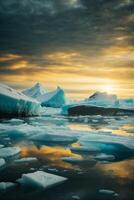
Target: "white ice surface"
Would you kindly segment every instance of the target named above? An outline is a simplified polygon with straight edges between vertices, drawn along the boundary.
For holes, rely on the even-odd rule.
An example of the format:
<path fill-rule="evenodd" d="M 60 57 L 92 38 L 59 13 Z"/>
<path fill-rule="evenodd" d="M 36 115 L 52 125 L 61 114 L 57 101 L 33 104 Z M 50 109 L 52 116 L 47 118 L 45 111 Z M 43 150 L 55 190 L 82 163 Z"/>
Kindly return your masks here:
<path fill-rule="evenodd" d="M 28 186 L 38 188 L 45 189 L 56 185 L 62 183 L 68 179 L 64 177 L 63 177 L 48 173 L 41 171 L 37 171 L 33 173 L 23 174 L 21 179 L 18 180 L 19 183 L 25 186 Z"/>
<path fill-rule="evenodd" d="M 119 144 L 123 145 L 128 148 L 130 149 L 134 149 L 134 137 L 124 136 L 112 134 L 101 134 L 93 133 L 95 134 L 90 134 L 86 136 L 87 135 L 80 137 L 79 141 L 81 145 L 82 144 L 84 147 L 87 146 L 85 147 L 89 146 L 89 143 L 94 142 L 94 144 L 99 142 L 102 143 L 110 144 L 111 143 L 115 144 Z"/>
<path fill-rule="evenodd" d="M 20 153 L 21 149 L 18 147 L 7 147 L 0 149 L 0 158 L 6 158 L 14 156 Z"/>
<path fill-rule="evenodd" d="M 40 96 L 45 94 L 46 93 L 46 89 L 39 83 L 36 83 L 33 87 L 23 90 L 22 93 L 26 95 L 35 99 L 38 99 Z"/>
<path fill-rule="evenodd" d="M 24 158 L 18 159 L 13 162 L 17 163 L 23 163 L 34 162 L 38 160 L 36 157 L 28 157 Z"/>

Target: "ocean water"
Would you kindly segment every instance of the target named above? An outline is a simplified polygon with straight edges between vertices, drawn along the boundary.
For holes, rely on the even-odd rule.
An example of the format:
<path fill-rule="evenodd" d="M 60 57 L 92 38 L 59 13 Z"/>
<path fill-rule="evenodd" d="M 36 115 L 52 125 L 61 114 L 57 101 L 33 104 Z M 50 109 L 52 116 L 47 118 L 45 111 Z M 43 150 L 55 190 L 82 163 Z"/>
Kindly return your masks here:
<path fill-rule="evenodd" d="M 61 184 L 42 191 L 38 189 L 24 188 L 19 184 L 14 188 L 7 191 L 0 191 L 0 200 L 13 200 L 18 199 L 27 200 L 31 199 L 46 200 L 69 200 L 73 199 L 92 200 L 133 200 L 134 198 L 134 121 L 133 117 L 123 116 L 116 117 L 88 116 L 70 117 L 60 115 L 60 111 L 57 109 L 47 109 L 41 116 L 28 118 L 16 119 L 1 119 L 0 124 L 0 145 L 4 145 L 6 147 L 20 147 L 21 151 L 19 155 L 16 155 L 6 159 L 6 165 L 0 169 L 0 182 L 14 182 L 25 173 L 31 173 L 40 170 L 68 178 L 68 180 Z M 36 157 L 38 160 L 34 162 L 24 162 L 16 163 L 15 160 L 27 157 Z M 108 192 L 109 190 L 114 192 Z"/>

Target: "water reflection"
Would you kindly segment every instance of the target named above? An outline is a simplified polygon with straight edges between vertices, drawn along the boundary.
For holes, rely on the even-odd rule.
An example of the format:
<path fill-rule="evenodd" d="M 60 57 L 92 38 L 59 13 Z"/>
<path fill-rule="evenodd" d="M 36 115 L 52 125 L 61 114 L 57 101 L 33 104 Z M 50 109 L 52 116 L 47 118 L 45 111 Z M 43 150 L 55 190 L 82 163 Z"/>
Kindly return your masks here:
<path fill-rule="evenodd" d="M 67 148 L 58 147 L 54 147 L 44 146 L 40 148 L 38 148 L 35 146 L 30 146 L 32 147 L 27 146 L 23 146 L 22 148 L 21 146 L 21 156 L 24 157 L 35 156 L 41 160 L 43 161 L 47 161 L 47 162 L 49 165 L 58 167 L 70 169 L 74 167 L 70 164 L 62 161 L 61 158 L 64 157 L 69 157 L 80 158 L 80 156 L 71 152 L 71 150 Z M 45 162 L 44 162 L 45 164 L 47 163 Z"/>
<path fill-rule="evenodd" d="M 102 171 L 107 172 L 109 173 L 109 171 L 111 175 L 117 176 L 121 178 L 124 178 L 134 180 L 134 159 L 130 160 L 126 160 L 119 162 L 115 163 L 111 163 L 104 165 L 99 165 L 99 167 Z"/>

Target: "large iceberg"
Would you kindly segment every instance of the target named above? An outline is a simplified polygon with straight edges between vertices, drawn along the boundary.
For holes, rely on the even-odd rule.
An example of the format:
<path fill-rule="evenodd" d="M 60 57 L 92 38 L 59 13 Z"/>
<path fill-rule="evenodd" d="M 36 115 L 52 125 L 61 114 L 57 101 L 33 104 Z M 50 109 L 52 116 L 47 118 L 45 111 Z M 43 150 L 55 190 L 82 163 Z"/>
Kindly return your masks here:
<path fill-rule="evenodd" d="M 26 96 L 20 92 L 17 91 L 3 84 L 0 84 L 0 117 L 21 116 L 27 116 L 38 115 L 40 113 L 40 109 L 41 109 L 40 103 L 33 99 Z"/>
<path fill-rule="evenodd" d="M 116 95 L 109 94 L 105 92 L 95 92 L 94 94 L 89 97 L 86 101 L 90 104 L 96 105 L 99 106 L 117 106 L 119 103 Z"/>
<path fill-rule="evenodd" d="M 43 189 L 49 188 L 58 184 L 62 183 L 68 179 L 64 177 L 63 177 L 48 173 L 41 171 L 35 171 L 37 172 L 27 174 L 23 174 L 21 179 L 18 179 L 18 182 L 21 184 L 25 186 L 32 187 L 36 188 Z"/>
<path fill-rule="evenodd" d="M 38 99 L 40 96 L 45 94 L 46 92 L 46 91 L 43 86 L 39 83 L 37 83 L 32 87 L 24 90 L 21 92 L 27 96 L 31 97 L 35 99 Z"/>
<path fill-rule="evenodd" d="M 63 106 L 61 114 L 68 115 L 76 116 L 81 115 L 110 115 L 108 116 L 117 115 L 134 115 L 134 99 L 118 99 L 116 95 L 108 94 L 105 92 L 96 92 L 87 99 L 84 100 L 79 102 L 68 105 Z"/>
<path fill-rule="evenodd" d="M 45 94 L 39 97 L 38 99 L 41 103 L 42 106 L 50 107 L 59 108 L 66 104 L 65 94 L 64 90 L 59 87 L 57 87 L 57 89 L 51 92 Z"/>

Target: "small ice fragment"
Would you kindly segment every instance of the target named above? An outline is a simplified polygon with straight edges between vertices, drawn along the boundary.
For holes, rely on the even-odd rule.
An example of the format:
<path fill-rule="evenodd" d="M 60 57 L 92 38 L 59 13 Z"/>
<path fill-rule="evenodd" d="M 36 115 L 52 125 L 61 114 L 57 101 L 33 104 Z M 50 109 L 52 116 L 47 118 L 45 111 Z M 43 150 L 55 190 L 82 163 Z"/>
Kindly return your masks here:
<path fill-rule="evenodd" d="M 77 195 L 73 195 L 72 198 L 72 199 L 79 200 L 81 198 Z"/>
<path fill-rule="evenodd" d="M 100 188 L 99 193 L 111 195 L 114 195 L 116 193 L 114 191 L 105 189 L 101 189 Z"/>
<path fill-rule="evenodd" d="M 8 190 L 14 188 L 17 184 L 16 183 L 8 182 L 0 182 L 0 191 L 3 191 Z"/>
<path fill-rule="evenodd" d="M 34 162 L 38 160 L 36 157 L 25 157 L 27 158 L 23 158 L 16 160 L 15 159 L 15 163 L 21 163 L 30 162 Z"/>

